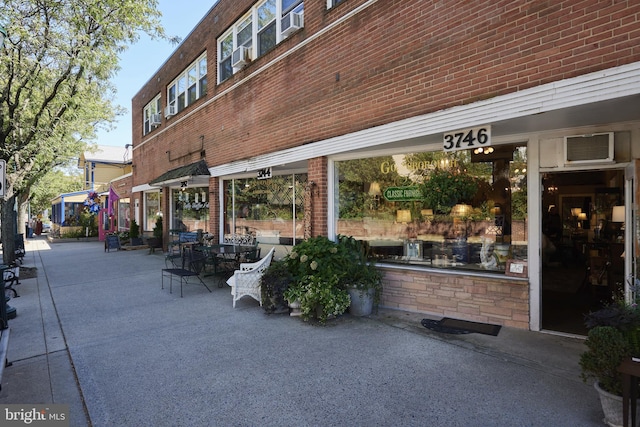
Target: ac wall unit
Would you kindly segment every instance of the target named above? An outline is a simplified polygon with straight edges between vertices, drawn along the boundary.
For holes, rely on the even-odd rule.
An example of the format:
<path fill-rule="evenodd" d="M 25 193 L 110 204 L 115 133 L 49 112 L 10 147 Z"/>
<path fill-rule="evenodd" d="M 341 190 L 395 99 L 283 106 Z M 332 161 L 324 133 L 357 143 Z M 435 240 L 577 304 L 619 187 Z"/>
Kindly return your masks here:
<path fill-rule="evenodd" d="M 614 163 L 614 132 L 573 136 L 569 136 L 565 137 L 564 154 L 565 165 L 605 163 Z"/>
<path fill-rule="evenodd" d="M 241 46 L 233 51 L 232 56 L 232 66 L 238 68 L 236 67 L 241 67 L 250 62 L 251 58 L 250 56 L 251 50 L 249 47 Z"/>
<path fill-rule="evenodd" d="M 152 114 L 150 117 L 150 125 L 153 126 L 157 126 L 161 124 L 161 114 Z"/>
<path fill-rule="evenodd" d="M 290 12 L 282 18 L 281 23 L 281 33 L 283 37 L 286 37 L 304 26 L 304 16 L 300 13 Z"/>
<path fill-rule="evenodd" d="M 165 117 L 169 117 L 173 116 L 177 113 L 176 106 L 174 105 L 170 105 L 165 108 Z"/>

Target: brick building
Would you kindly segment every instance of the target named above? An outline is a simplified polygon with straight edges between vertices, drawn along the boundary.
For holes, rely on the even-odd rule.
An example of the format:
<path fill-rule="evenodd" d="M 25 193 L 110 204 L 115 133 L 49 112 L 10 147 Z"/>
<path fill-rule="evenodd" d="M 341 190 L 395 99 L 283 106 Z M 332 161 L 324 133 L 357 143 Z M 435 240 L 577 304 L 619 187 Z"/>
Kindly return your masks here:
<path fill-rule="evenodd" d="M 220 0 L 133 98 L 133 215 L 149 234 L 159 210 L 164 216 L 165 235 L 174 229 L 203 230 L 221 241 L 225 235 L 253 235 L 261 245 L 286 247 L 307 236 L 347 234 L 369 242 L 385 275 L 383 306 L 529 329 L 583 333 L 581 312 L 596 299 L 622 286 L 634 271 L 638 249 L 637 178 L 640 173 L 640 4 L 605 1 L 503 1 L 445 2 L 409 0 Z"/>

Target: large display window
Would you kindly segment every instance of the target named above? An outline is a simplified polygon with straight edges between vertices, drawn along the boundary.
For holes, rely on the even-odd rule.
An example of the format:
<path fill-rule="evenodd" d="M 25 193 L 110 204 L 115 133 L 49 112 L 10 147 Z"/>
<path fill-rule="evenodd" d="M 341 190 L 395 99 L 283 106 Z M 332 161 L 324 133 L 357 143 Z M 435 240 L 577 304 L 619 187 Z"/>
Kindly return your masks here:
<path fill-rule="evenodd" d="M 202 230 L 203 233 L 209 233 L 209 200 L 207 196 L 208 191 L 208 187 L 198 187 L 188 188 L 175 189 L 171 190 L 172 209 L 170 230 L 187 231 L 195 231 Z"/>
<path fill-rule="evenodd" d="M 307 174 L 293 174 L 272 177 L 268 179 L 246 178 L 228 180 L 224 182 L 225 195 L 224 200 L 224 234 L 226 239 L 239 239 L 243 241 L 251 240 L 260 243 L 278 245 L 293 245 L 295 241 L 303 239 L 304 235 L 304 199 Z"/>
<path fill-rule="evenodd" d="M 151 231 L 155 228 L 156 222 L 158 217 L 162 215 L 161 204 L 161 191 L 154 191 L 152 192 L 146 192 L 144 195 L 144 231 Z"/>
<path fill-rule="evenodd" d="M 527 258 L 527 185 L 526 174 L 527 162 L 525 146 L 511 144 L 450 153 L 440 152 L 409 153 L 335 162 L 335 172 L 337 193 L 335 202 L 337 223 L 335 228 L 338 234 L 351 236 L 369 243 L 373 256 L 382 261 L 442 268 L 503 272 L 507 265 L 514 264 L 516 270 L 521 269 Z"/>

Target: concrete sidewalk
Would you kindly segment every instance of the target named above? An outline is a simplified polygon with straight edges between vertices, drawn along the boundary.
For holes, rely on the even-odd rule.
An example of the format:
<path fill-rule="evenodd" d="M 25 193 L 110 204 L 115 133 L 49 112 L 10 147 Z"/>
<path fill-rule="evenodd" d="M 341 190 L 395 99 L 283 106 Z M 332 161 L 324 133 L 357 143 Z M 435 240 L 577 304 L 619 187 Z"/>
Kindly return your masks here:
<path fill-rule="evenodd" d="M 183 299 L 175 285 L 173 294 L 161 289 L 162 254 L 149 254 L 147 250 L 104 252 L 101 242 L 48 243 L 45 238 L 27 239 L 25 265 L 38 267 L 38 278 L 23 279 L 17 288 L 21 296 L 9 302 L 18 309 L 18 317 L 10 321 L 9 361 L 14 364 L 4 370 L 0 404 L 56 403 L 70 405 L 71 426 L 344 426 L 600 426 L 603 416 L 595 390 L 579 379 L 578 357 L 584 349 L 583 340 L 504 328 L 497 337 L 476 334 L 450 335 L 434 333 L 419 325 L 423 315 L 387 310 L 369 318 L 342 316 L 321 328 L 284 315 L 266 315 L 255 300 L 244 298 L 233 308 L 228 287 L 220 288 L 209 278 L 211 294 L 201 284 L 186 284 Z"/>

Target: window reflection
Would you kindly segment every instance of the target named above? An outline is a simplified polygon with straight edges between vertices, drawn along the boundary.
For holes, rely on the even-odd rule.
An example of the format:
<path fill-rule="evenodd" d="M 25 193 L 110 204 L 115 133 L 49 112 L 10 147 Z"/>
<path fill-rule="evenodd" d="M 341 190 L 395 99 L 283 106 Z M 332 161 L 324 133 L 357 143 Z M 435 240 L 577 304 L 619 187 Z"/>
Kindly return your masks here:
<path fill-rule="evenodd" d="M 516 145 L 501 145 L 485 152 L 462 151 L 451 153 L 437 152 L 404 154 L 336 162 L 338 185 L 337 203 L 338 217 L 336 227 L 337 233 L 367 241 L 376 257 L 384 261 L 441 267 L 503 272 L 507 259 L 527 259 L 526 219 L 527 215 L 526 147 Z"/>

